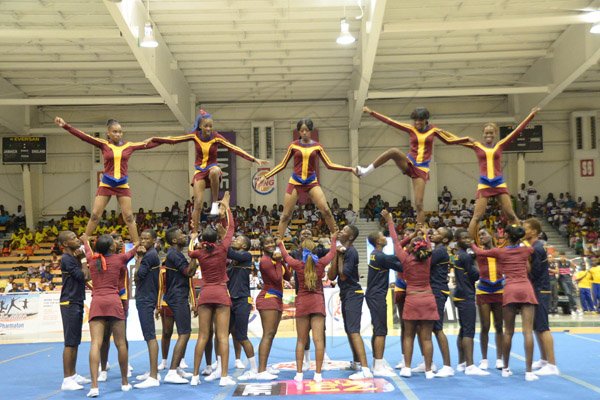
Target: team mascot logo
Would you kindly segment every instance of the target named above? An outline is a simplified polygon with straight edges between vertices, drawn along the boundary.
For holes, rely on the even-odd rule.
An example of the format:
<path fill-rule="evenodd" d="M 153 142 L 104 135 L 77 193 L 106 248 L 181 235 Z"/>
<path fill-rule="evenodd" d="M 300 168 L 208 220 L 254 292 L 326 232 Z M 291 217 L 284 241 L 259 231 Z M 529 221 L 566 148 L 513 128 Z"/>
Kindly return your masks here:
<path fill-rule="evenodd" d="M 268 168 L 262 168 L 257 170 L 252 179 L 253 187 L 256 193 L 263 195 L 267 195 L 274 191 L 275 185 L 275 177 L 272 177 L 266 180 L 265 184 L 259 185 L 258 182 L 259 178 L 266 174 L 271 170 Z"/>

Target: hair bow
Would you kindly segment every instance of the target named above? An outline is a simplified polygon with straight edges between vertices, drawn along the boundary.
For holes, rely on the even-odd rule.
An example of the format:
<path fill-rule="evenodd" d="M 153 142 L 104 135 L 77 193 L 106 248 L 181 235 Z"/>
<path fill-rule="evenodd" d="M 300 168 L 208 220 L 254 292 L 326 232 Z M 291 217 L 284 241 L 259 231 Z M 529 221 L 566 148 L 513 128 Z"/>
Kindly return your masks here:
<path fill-rule="evenodd" d="M 427 246 L 427 242 L 421 240 L 419 241 L 418 241 L 413 244 L 413 249 L 415 253 L 423 248 L 427 249 L 428 245 Z"/>
<path fill-rule="evenodd" d="M 215 247 L 215 243 L 206 241 L 203 241 L 200 243 L 201 247 L 211 250 Z"/>
<path fill-rule="evenodd" d="M 192 131 L 198 131 L 200 128 L 201 121 L 204 119 L 212 118 L 212 115 L 207 112 L 203 109 L 200 109 L 196 118 L 193 126 Z"/>
<path fill-rule="evenodd" d="M 310 257 L 312 258 L 314 263 L 316 264 L 317 263 L 319 259 L 317 255 L 313 254 L 310 250 L 306 249 L 303 249 L 302 256 L 302 260 L 305 264 L 309 256 Z"/>
<path fill-rule="evenodd" d="M 99 272 L 101 268 L 104 271 L 108 270 L 107 269 L 106 261 L 105 258 L 102 254 L 98 253 L 93 253 L 92 258 L 94 260 L 96 260 L 96 267 Z"/>

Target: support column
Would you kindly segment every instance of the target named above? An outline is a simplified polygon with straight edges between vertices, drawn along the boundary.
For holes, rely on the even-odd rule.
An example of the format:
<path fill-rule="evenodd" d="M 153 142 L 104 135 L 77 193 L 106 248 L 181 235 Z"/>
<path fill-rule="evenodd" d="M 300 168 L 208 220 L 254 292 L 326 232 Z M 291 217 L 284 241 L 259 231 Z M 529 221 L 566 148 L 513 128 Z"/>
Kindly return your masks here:
<path fill-rule="evenodd" d="M 35 228 L 34 214 L 33 209 L 33 204 L 32 187 L 30 166 L 27 164 L 22 165 L 23 188 L 24 210 L 26 222 L 26 226 L 32 230 Z"/>
<path fill-rule="evenodd" d="M 358 129 L 349 129 L 349 142 L 350 162 L 350 166 L 354 167 L 354 166 L 358 165 Z M 360 189 L 359 178 L 352 174 L 351 181 L 351 200 L 353 205 L 353 209 L 358 212 L 360 208 Z"/>
<path fill-rule="evenodd" d="M 527 183 L 526 179 L 525 170 L 525 153 L 518 153 L 517 158 L 517 186 L 516 191 L 510 191 L 513 193 L 517 193 L 520 188 L 521 183 Z"/>

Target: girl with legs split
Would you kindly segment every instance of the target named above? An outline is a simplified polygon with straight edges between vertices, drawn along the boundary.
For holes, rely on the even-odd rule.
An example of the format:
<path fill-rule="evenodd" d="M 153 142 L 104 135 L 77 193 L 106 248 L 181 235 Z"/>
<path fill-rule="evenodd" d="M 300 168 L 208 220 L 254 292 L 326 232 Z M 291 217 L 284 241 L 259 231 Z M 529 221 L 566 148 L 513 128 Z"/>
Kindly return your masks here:
<path fill-rule="evenodd" d="M 296 271 L 299 284 L 299 291 L 296 297 L 296 327 L 297 331 L 296 358 L 296 364 L 297 372 L 293 380 L 300 382 L 304 379 L 302 370 L 305 346 L 309 339 L 309 331 L 312 330 L 315 349 L 316 371 L 313 379 L 316 383 L 322 381 L 321 371 L 324 357 L 325 343 L 325 337 L 324 330 L 326 313 L 322 282 L 325 275 L 325 266 L 331 262 L 336 253 L 336 247 L 332 245 L 327 255 L 320 259 L 311 252 L 316 246 L 312 240 L 306 239 L 300 243 L 303 253 L 303 261 L 295 260 L 287 251 L 283 242 L 279 239 L 277 243 L 283 255 L 284 261 Z M 331 238 L 331 242 L 335 243 L 337 237 L 335 233 Z"/>
<path fill-rule="evenodd" d="M 297 202 L 300 191 L 307 193 L 310 198 L 320 211 L 331 233 L 337 232 L 338 228 L 323 192 L 317 179 L 316 169 L 319 156 L 328 169 L 342 171 L 353 172 L 353 168 L 334 164 L 329 158 L 321 144 L 311 139 L 311 135 L 314 127 L 312 120 L 307 118 L 298 121 L 297 126 L 300 138 L 289 145 L 287 152 L 282 161 L 270 171 L 258 180 L 257 185 L 262 186 L 271 177 L 283 170 L 293 156 L 294 162 L 294 171 L 289 181 L 284 199 L 284 208 L 278 225 L 278 237 L 282 239 L 291 219 L 293 210 Z"/>
<path fill-rule="evenodd" d="M 364 106 L 363 111 L 385 123 L 409 134 L 409 143 L 410 149 L 408 154 L 404 154 L 397 148 L 389 149 L 380 155 L 367 167 L 356 166 L 355 174 L 360 177 L 366 176 L 389 160 L 393 160 L 401 171 L 406 175 L 411 178 L 415 200 L 417 215 L 417 222 L 425 223 L 425 215 L 423 203 L 426 181 L 429 180 L 429 166 L 433 152 L 433 141 L 436 136 L 446 144 L 459 144 L 468 142 L 470 138 L 459 138 L 448 132 L 429 124 L 429 110 L 421 107 L 414 110 L 411 114 L 413 125 L 401 123 Z"/>
<path fill-rule="evenodd" d="M 510 133 L 504 138 L 495 143 L 499 130 L 498 126 L 494 123 L 489 123 L 484 126 L 483 135 L 483 143 L 476 141 L 470 141 L 461 145 L 472 148 L 475 152 L 479 163 L 479 171 L 480 175 L 475 206 L 472 218 L 469 224 L 468 231 L 472 238 L 477 239 L 477 231 L 478 225 L 484 214 L 490 197 L 497 197 L 501 205 L 502 211 L 507 218 L 509 224 L 514 224 L 518 223 L 518 219 L 513 209 L 509 193 L 503 176 L 502 165 L 502 151 L 508 144 L 515 140 L 540 109 L 539 107 L 535 107 L 525 119 Z"/>
<path fill-rule="evenodd" d="M 135 256 L 139 243 L 135 243 L 134 247 L 126 253 L 116 254 L 116 245 L 111 235 L 101 235 L 96 242 L 96 253 L 92 253 L 88 240 L 88 236 L 84 234 L 81 238 L 84 246 L 93 285 L 89 319 L 91 340 L 90 353 L 90 370 L 92 379 L 91 388 L 87 396 L 96 398 L 99 394 L 98 383 L 98 372 L 100 361 L 100 349 L 105 331 L 108 325 L 112 331 L 117 349 L 122 381 L 121 391 L 129 391 L 132 387 L 128 382 L 127 376 L 128 372 L 128 354 L 125 335 L 125 313 L 119 295 L 119 278 L 121 271 L 127 269 L 127 263 Z"/>
<path fill-rule="evenodd" d="M 199 224 L 203 201 L 204 190 L 208 187 L 210 187 L 212 199 L 211 215 L 218 215 L 218 195 L 222 172 L 218 165 L 217 158 L 217 151 L 219 146 L 222 145 L 239 156 L 262 166 L 266 161 L 258 159 L 231 143 L 215 130 L 213 130 L 213 121 L 212 116 L 203 110 L 200 110 L 191 133 L 182 136 L 172 137 L 155 137 L 151 139 L 151 143 L 161 144 L 165 143 L 170 144 L 174 144 L 193 140 L 196 152 L 195 168 L 196 170 L 191 184 L 194 192 L 194 204 L 191 225 L 193 231 L 197 232 L 199 228 Z"/>
<path fill-rule="evenodd" d="M 257 380 L 272 380 L 277 378 L 277 375 L 272 373 L 267 370 L 267 363 L 273 340 L 276 334 L 282 316 L 283 308 L 283 281 L 291 279 L 291 269 L 284 264 L 282 256 L 280 252 L 275 253 L 275 241 L 270 235 L 261 237 L 261 247 L 263 252 L 263 256 L 260 260 L 259 266 L 261 275 L 263 280 L 263 287 L 256 299 L 256 307 L 259 311 L 263 330 L 263 334 L 259 346 L 259 363 Z"/>
<path fill-rule="evenodd" d="M 147 142 L 123 142 L 123 131 L 118 121 L 111 119 L 107 121 L 107 134 L 108 140 L 93 137 L 69 125 L 61 117 L 55 117 L 54 123 L 82 140 L 93 145 L 101 150 L 104 161 L 104 170 L 97 191 L 90 218 L 86 227 L 85 234 L 90 237 L 96 228 L 103 212 L 111 197 L 116 195 L 125 222 L 133 243 L 139 241 L 136 223 L 132 211 L 131 193 L 128 183 L 128 161 L 134 151 L 149 149 L 159 145 Z"/>
<path fill-rule="evenodd" d="M 478 307 L 481 327 L 480 334 L 480 345 L 482 357 L 479 368 L 483 370 L 487 370 L 489 366 L 487 355 L 488 353 L 489 333 L 492 315 L 494 320 L 495 336 L 496 356 L 495 369 L 502 369 L 503 365 L 502 356 L 503 328 L 503 320 L 502 307 L 504 287 L 503 271 L 495 258 L 481 255 L 476 255 L 476 261 L 480 275 L 478 284 L 476 286 L 476 301 Z M 494 248 L 494 241 L 492 235 L 485 229 L 480 229 L 478 235 L 480 247 L 487 250 Z"/>
<path fill-rule="evenodd" d="M 477 256 L 494 257 L 503 270 L 506 281 L 503 297 L 503 318 L 504 324 L 503 347 L 503 356 L 504 366 L 502 372 L 502 377 L 508 377 L 513 374 L 509 368 L 509 362 L 512 340 L 514 332 L 516 315 L 520 309 L 526 359 L 526 367 L 525 380 L 530 381 L 539 379 L 532 371 L 533 343 L 533 323 L 535 307 L 538 303 L 531 283 L 528 277 L 531 268 L 528 260 L 534 250 L 530 247 L 520 246 L 521 239 L 526 233 L 520 225 L 509 225 L 506 230 L 508 245 L 503 248 L 495 248 L 488 250 L 484 250 L 473 244 L 472 248 Z"/>

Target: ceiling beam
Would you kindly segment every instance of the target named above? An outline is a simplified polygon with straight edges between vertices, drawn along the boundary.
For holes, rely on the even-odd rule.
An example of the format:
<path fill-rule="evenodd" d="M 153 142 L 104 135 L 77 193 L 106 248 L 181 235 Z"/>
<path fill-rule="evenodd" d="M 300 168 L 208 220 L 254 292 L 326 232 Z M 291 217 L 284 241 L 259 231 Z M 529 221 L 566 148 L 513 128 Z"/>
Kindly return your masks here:
<path fill-rule="evenodd" d="M 139 48 L 139 38 L 143 36 L 144 25 L 147 18 L 147 11 L 143 4 L 140 0 L 134 0 L 116 3 L 105 0 L 104 3 L 135 57 L 146 76 L 182 126 L 191 127 L 194 121 L 195 109 L 195 97 L 186 80 L 183 73 L 178 67 L 175 60 L 156 26 L 154 26 L 154 35 L 159 44 L 158 48 Z"/>
<path fill-rule="evenodd" d="M 60 62 L 0 62 L 0 70 L 9 70 L 32 71 L 41 70 L 39 71 L 56 70 L 62 71 L 65 70 L 126 70 L 139 69 L 140 67 L 136 61 L 100 61 L 78 62 Z"/>
<path fill-rule="evenodd" d="M 533 106 L 544 107 L 589 69 L 600 60 L 600 36 L 589 33 L 588 27 L 583 25 L 576 25 L 568 28 L 556 41 L 553 45 L 553 55 L 551 59 L 543 58 L 536 61 L 522 77 L 520 81 L 529 84 L 547 84 L 550 90 L 546 93 L 528 94 L 521 94 L 517 96 L 510 96 L 509 100 L 516 115 L 525 116 Z"/>
<path fill-rule="evenodd" d="M 26 119 L 27 116 L 25 107 L 20 107 L 12 105 L 4 105 L 0 103 L 0 124 L 15 133 L 20 134 L 24 134 Z M 0 91 L 4 96 L 9 95 L 15 98 L 9 100 L 18 100 L 26 96 L 20 89 L 19 89 L 13 85 L 7 80 L 0 77 Z M 0 102 L 5 99 L 0 98 Z"/>
<path fill-rule="evenodd" d="M 0 42 L 17 39 L 23 39 L 27 40 L 36 39 L 44 40 L 51 39 L 63 39 L 67 40 L 82 39 L 120 39 L 121 35 L 118 29 L 110 28 L 80 29 L 8 29 L 0 29 Z"/>
<path fill-rule="evenodd" d="M 349 129 L 358 129 L 362 115 L 362 109 L 366 101 L 372 75 L 384 17 L 387 0 L 371 0 L 369 3 L 370 9 L 368 21 L 365 17 L 361 22 L 360 41 L 357 51 L 356 59 L 360 60 L 351 77 L 351 90 L 349 94 L 349 114 L 350 116 Z"/>
<path fill-rule="evenodd" d="M 381 91 L 368 91 L 368 99 L 382 99 L 405 98 L 443 97 L 464 96 L 491 95 L 500 95 L 526 93 L 549 93 L 549 86 L 525 86 L 521 87 L 513 86 L 494 86 L 490 87 L 478 87 L 456 88 L 413 89 L 403 90 Z"/>
<path fill-rule="evenodd" d="M 383 29 L 384 33 L 411 33 L 434 32 L 457 31 L 487 31 L 493 29 L 511 29 L 541 27 L 580 24 L 588 24 L 592 22 L 587 15 L 583 13 L 577 14 L 569 14 L 553 16 L 535 16 L 535 18 L 528 17 L 484 19 L 460 21 L 455 20 L 443 21 L 433 21 L 429 20 L 423 21 L 405 21 L 398 23 L 385 23 Z"/>
<path fill-rule="evenodd" d="M 514 59 L 531 58 L 535 59 L 547 56 L 548 52 L 544 49 L 538 50 L 524 50 L 506 51 L 468 52 L 451 53 L 419 54 L 395 55 L 381 55 L 377 56 L 377 64 L 390 64 L 416 62 L 416 63 L 427 62 L 463 61 L 488 60 Z"/>
<path fill-rule="evenodd" d="M 91 97 L 67 97 L 63 98 L 53 97 L 37 97 L 4 99 L 0 98 L 0 106 L 39 106 L 62 105 L 115 105 L 138 104 L 164 104 L 165 102 L 161 96 L 131 96 L 111 97 L 93 96 Z"/>

